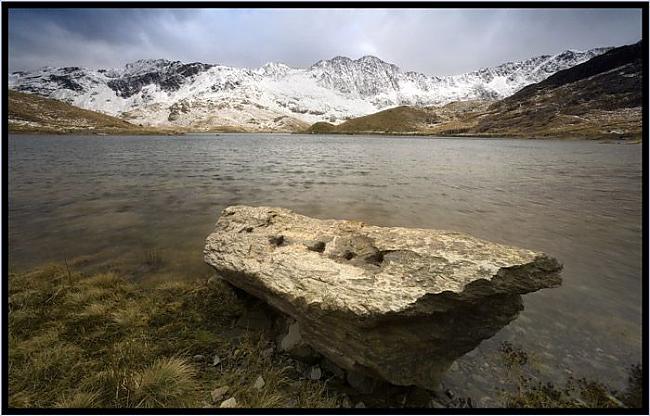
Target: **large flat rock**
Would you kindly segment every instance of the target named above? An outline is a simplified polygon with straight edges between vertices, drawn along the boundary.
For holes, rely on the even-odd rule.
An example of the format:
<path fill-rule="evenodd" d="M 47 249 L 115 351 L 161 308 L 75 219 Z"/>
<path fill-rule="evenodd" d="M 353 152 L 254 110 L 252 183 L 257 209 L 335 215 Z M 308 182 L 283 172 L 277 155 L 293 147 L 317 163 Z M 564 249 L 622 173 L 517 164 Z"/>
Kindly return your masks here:
<path fill-rule="evenodd" d="M 227 281 L 266 302 L 298 322 L 302 338 L 316 350 L 340 366 L 397 384 L 435 388 L 440 376 L 455 359 L 470 351 L 516 317 L 522 307 L 521 294 L 560 285 L 561 265 L 554 259 L 542 253 L 489 242 L 462 233 L 424 229 L 377 227 L 354 221 L 322 220 L 306 217 L 283 208 L 232 206 L 223 211 L 214 231 L 206 240 L 205 259 Z"/>

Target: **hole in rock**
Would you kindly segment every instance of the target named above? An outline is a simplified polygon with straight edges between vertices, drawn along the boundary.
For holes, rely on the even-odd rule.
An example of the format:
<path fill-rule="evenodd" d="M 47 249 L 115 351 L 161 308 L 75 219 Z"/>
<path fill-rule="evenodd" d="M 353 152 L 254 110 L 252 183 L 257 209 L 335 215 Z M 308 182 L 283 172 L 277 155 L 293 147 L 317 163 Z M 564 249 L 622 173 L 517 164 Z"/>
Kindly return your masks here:
<path fill-rule="evenodd" d="M 281 246 L 285 241 L 285 239 L 283 235 L 278 235 L 280 236 L 273 236 L 269 238 L 269 242 L 273 245 L 277 246 Z"/>
<path fill-rule="evenodd" d="M 368 256 L 364 259 L 367 263 L 372 264 L 379 265 L 383 262 L 384 258 L 384 254 L 381 252 L 377 252 Z"/>
<path fill-rule="evenodd" d="M 325 243 L 319 241 L 307 247 L 310 251 L 314 251 L 316 252 L 323 253 L 325 249 Z"/>
<path fill-rule="evenodd" d="M 357 256 L 356 255 L 356 254 L 350 251 L 346 251 L 343 255 L 343 258 L 347 259 L 345 260 L 350 260 Z"/>

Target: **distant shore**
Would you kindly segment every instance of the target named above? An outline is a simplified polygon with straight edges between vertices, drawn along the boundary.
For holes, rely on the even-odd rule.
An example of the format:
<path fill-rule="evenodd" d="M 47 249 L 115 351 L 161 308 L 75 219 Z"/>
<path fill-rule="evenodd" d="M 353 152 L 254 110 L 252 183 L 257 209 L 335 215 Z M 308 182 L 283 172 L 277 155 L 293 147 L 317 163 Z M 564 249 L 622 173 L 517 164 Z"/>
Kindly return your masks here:
<path fill-rule="evenodd" d="M 430 138 L 443 139 L 474 139 L 478 140 L 487 139 L 493 140 L 497 139 L 512 140 L 542 140 L 565 141 L 597 141 L 605 143 L 616 143 L 623 142 L 627 144 L 641 144 L 642 140 L 638 138 L 583 137 L 537 136 L 505 135 L 501 134 L 465 135 L 460 134 L 454 135 L 435 134 L 422 132 L 379 132 L 375 131 L 363 132 L 331 132 L 325 133 L 303 132 L 261 131 L 235 131 L 231 130 L 208 132 L 181 131 L 175 132 L 162 130 L 99 132 L 90 130 L 65 132 L 59 131 L 37 130 L 13 130 L 9 129 L 8 134 L 15 135 L 36 135 L 77 136 L 194 136 L 246 135 L 250 134 L 271 135 L 302 135 L 325 136 L 331 135 L 342 136 L 364 136 Z"/>

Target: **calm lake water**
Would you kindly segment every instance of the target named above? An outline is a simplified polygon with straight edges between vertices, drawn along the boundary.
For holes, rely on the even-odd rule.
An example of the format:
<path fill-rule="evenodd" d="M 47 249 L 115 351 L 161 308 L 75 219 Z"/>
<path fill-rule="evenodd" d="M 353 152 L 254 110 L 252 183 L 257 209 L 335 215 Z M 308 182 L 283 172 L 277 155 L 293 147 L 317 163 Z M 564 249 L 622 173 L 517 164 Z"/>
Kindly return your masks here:
<path fill-rule="evenodd" d="M 525 308 L 517 320 L 453 365 L 443 384 L 462 394 L 470 394 L 482 405 L 491 405 L 502 381 L 496 352 L 500 343 L 507 339 L 531 352 L 541 377 L 560 382 L 568 375 L 596 377 L 617 387 L 625 385 L 627 366 L 641 361 L 642 267 L 642 145 L 580 141 L 549 141 L 281 135 L 236 135 L 163 137 L 31 136 L 9 136 L 9 268 L 19 271 L 48 262 L 66 259 L 81 268 L 114 270 L 141 279 L 175 279 L 210 275 L 211 269 L 202 263 L 202 245 L 224 207 L 235 204 L 282 206 L 313 217 L 362 220 L 376 225 L 433 228 L 463 231 L 488 240 L 546 252 L 564 262 L 563 286 L 523 296 Z M 159 268 L 148 267 L 145 258 L 153 252 L 163 260 Z"/>

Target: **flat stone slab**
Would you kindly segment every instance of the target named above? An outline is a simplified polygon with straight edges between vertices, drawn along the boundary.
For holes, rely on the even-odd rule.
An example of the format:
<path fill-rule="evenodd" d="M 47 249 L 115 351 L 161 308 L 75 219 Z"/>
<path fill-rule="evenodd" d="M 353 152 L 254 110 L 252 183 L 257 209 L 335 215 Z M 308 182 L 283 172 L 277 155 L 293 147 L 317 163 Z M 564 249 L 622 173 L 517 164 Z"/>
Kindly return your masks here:
<path fill-rule="evenodd" d="M 457 358 L 474 348 L 483 339 L 490 337 L 514 318 L 523 307 L 519 295 L 561 284 L 560 273 L 562 266 L 554 259 L 542 253 L 485 241 L 463 233 L 425 229 L 373 226 L 354 221 L 316 219 L 300 215 L 284 208 L 232 206 L 223 211 L 214 231 L 206 240 L 204 259 L 226 280 L 295 319 L 299 324 L 302 337 L 309 345 L 341 367 L 398 384 L 434 388 L 442 372 Z"/>

